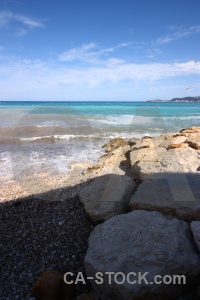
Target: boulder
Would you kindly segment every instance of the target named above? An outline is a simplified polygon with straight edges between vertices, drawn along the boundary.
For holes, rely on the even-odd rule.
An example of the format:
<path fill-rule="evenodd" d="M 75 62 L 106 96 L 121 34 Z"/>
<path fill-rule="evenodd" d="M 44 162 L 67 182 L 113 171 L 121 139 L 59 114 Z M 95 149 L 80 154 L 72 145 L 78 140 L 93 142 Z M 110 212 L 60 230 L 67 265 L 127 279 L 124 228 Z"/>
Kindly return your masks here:
<path fill-rule="evenodd" d="M 160 163 L 161 162 L 143 162 L 137 161 L 139 162 L 136 162 L 132 169 L 133 169 L 133 178 L 135 179 L 139 179 L 143 180 L 149 177 L 154 175 L 155 174 L 161 174 L 162 171 L 163 173 L 163 168 Z"/>
<path fill-rule="evenodd" d="M 120 166 L 109 164 L 96 164 L 98 165 L 93 165 L 93 166 L 86 169 L 82 172 L 82 174 L 87 176 L 96 177 L 102 176 L 107 174 L 124 175 L 125 173 L 126 172 L 119 167 Z"/>
<path fill-rule="evenodd" d="M 186 143 L 180 143 L 178 144 L 171 144 L 167 146 L 167 150 L 178 148 L 184 147 L 188 147 L 189 145 Z"/>
<path fill-rule="evenodd" d="M 129 145 L 125 145 L 127 146 L 124 146 L 112 151 L 105 154 L 100 157 L 97 164 L 90 167 L 85 170 L 84 171 L 83 173 L 84 175 L 92 173 L 94 175 L 98 176 L 106 174 L 111 174 L 124 175 L 125 173 L 126 172 L 119 167 L 122 162 L 127 160 L 126 155 L 126 153 L 130 150 L 130 146 Z"/>
<path fill-rule="evenodd" d="M 189 128 L 183 129 L 179 132 L 184 133 L 198 133 L 199 132 L 200 134 L 200 127 L 193 127 Z"/>
<path fill-rule="evenodd" d="M 101 147 L 106 148 L 106 152 L 110 152 L 117 149 L 117 148 L 127 145 L 127 143 L 125 139 L 121 138 L 117 138 L 110 140 L 110 141 Z"/>
<path fill-rule="evenodd" d="M 108 174 L 97 178 L 81 190 L 79 194 L 80 200 L 84 207 L 86 212 L 93 221 L 103 221 L 108 219 L 118 214 L 121 214 L 127 211 L 129 204 L 128 204 L 132 193 L 136 188 L 136 184 L 130 177 L 123 175 Z"/>
<path fill-rule="evenodd" d="M 156 148 L 140 149 L 141 150 L 131 151 L 130 156 L 134 177 L 134 178 L 147 179 L 153 175 L 160 174 L 163 178 L 163 173 L 183 173 L 196 172 L 200 164 L 200 157 L 198 151 L 195 150 L 189 147 L 184 147 L 167 150 L 161 146 Z"/>
<path fill-rule="evenodd" d="M 200 253 L 200 221 L 192 221 L 190 224 L 190 228 L 193 234 L 195 242 Z"/>
<path fill-rule="evenodd" d="M 188 145 L 192 148 L 197 149 L 195 150 L 200 150 L 200 142 L 193 141 L 189 140 L 190 141 L 187 140 Z"/>
<path fill-rule="evenodd" d="M 181 166 L 182 172 L 195 172 L 197 168 L 200 164 L 200 157 L 198 151 L 195 150 L 189 147 L 180 147 L 182 148 L 173 149 L 169 150 L 167 155 L 163 160 L 161 163 L 166 164 L 170 163 L 170 161 L 174 161 L 175 164 L 176 162 L 175 172 L 179 170 L 179 166 Z"/>
<path fill-rule="evenodd" d="M 185 135 L 183 139 L 183 137 L 179 140 L 178 138 L 177 140 L 177 136 L 182 135 L 179 133 L 175 133 L 173 134 L 167 134 L 155 137 L 145 137 L 141 139 L 133 139 L 128 142 L 128 143 L 131 147 L 131 150 L 136 150 L 144 148 L 152 148 L 163 147 L 167 148 L 167 146 L 171 143 L 178 143 L 179 141 L 183 142 L 182 141 L 186 139 Z"/>
<path fill-rule="evenodd" d="M 130 157 L 131 165 L 134 166 L 134 165 L 137 161 L 150 162 L 156 162 L 162 160 L 167 153 L 167 150 L 163 147 L 159 147 L 153 148 L 153 147 L 151 148 L 144 148 L 133 151 L 130 152 Z"/>
<path fill-rule="evenodd" d="M 61 273 L 61 272 L 53 270 L 48 270 L 41 275 L 34 284 L 31 293 L 34 298 L 35 296 L 37 300 L 49 299 L 64 299 L 72 299 L 73 294 L 75 289 L 74 284 L 65 284 L 63 276 L 65 275 Z"/>
<path fill-rule="evenodd" d="M 191 134 L 187 135 L 186 144 L 187 142 L 190 147 L 195 149 L 196 150 L 200 150 L 200 133 L 193 133 L 195 134 Z"/>
<path fill-rule="evenodd" d="M 130 139 L 127 143 L 129 146 L 130 144 L 130 147 L 134 146 L 138 141 L 139 143 L 141 139 L 139 138 L 134 138 Z"/>
<path fill-rule="evenodd" d="M 179 274 L 190 277 L 196 277 L 200 272 L 200 259 L 193 241 L 193 238 L 189 226 L 186 222 L 176 219 L 170 219 L 158 212 L 150 212 L 142 210 L 138 210 L 122 215 L 116 216 L 105 222 L 95 227 L 89 238 L 89 245 L 85 259 L 85 267 L 87 276 L 95 278 L 96 272 L 101 272 L 103 275 L 103 284 L 98 284 L 95 280 L 91 280 L 91 284 L 96 291 L 103 292 L 114 299 L 151 299 L 155 300 L 162 299 L 174 299 L 184 289 L 184 285 L 162 284 L 155 284 L 155 276 L 159 274 L 162 278 L 166 275 L 171 276 Z M 115 272 L 110 276 L 105 272 Z M 137 282 L 133 283 L 134 279 Z"/>
<path fill-rule="evenodd" d="M 132 139 L 127 143 L 131 146 L 131 150 L 138 150 L 144 148 L 154 148 L 163 147 L 167 149 L 167 150 L 175 148 L 183 147 L 187 147 L 186 143 L 187 144 L 191 147 L 199 151 L 200 147 L 199 141 L 200 139 L 200 131 L 198 131 L 198 127 L 194 127 L 196 128 L 194 130 L 190 129 L 183 131 L 175 133 L 171 133 L 165 134 L 157 137 L 151 138 L 153 137 L 147 137 L 140 139 Z"/>
<path fill-rule="evenodd" d="M 153 140 L 153 138 L 149 137 L 144 137 L 146 138 L 139 139 L 131 140 L 129 141 L 129 145 L 131 145 L 131 150 L 137 150 L 143 148 L 149 148 L 154 147 Z"/>
<path fill-rule="evenodd" d="M 164 147 L 168 149 L 170 145 L 176 145 L 184 143 L 186 139 L 186 136 L 180 134 L 180 133 L 178 134 L 170 134 L 166 136 L 165 137 L 164 141 L 158 146 L 160 147 Z"/>
<path fill-rule="evenodd" d="M 121 147 L 103 155 L 98 159 L 99 164 L 112 164 L 119 165 L 119 164 L 122 160 L 126 159 L 126 153 L 130 150 L 130 146 L 128 145 Z"/>
<path fill-rule="evenodd" d="M 130 202 L 130 206 L 132 210 L 139 209 L 144 209 L 154 211 L 159 211 L 165 214 L 173 216 L 187 221 L 196 220 L 200 220 L 200 174 L 182 174 L 184 173 L 177 174 L 163 173 L 163 174 L 152 175 L 150 179 L 145 179 L 139 186 L 137 190 L 131 198 Z"/>

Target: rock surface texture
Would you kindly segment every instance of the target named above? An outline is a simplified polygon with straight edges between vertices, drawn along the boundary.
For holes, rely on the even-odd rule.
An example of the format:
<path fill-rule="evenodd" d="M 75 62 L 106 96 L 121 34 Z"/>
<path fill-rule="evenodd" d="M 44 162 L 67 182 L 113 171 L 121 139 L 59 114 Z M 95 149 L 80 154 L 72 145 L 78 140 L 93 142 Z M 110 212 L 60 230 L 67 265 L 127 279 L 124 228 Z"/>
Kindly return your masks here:
<path fill-rule="evenodd" d="M 79 194 L 80 200 L 84 207 L 86 212 L 90 217 L 94 221 L 103 221 L 108 219 L 114 216 L 122 213 L 127 212 L 129 205 L 129 201 L 132 193 L 136 188 L 136 184 L 130 177 L 123 175 L 119 175 L 111 174 L 109 175 L 105 175 L 97 178 L 81 190 Z"/>
<path fill-rule="evenodd" d="M 200 259 L 187 223 L 176 218 L 170 219 L 158 212 L 150 212 L 142 210 L 139 210 L 115 217 L 97 226 L 91 234 L 89 240 L 89 247 L 85 259 L 85 265 L 87 276 L 95 276 L 96 271 L 104 273 L 104 280 L 103 284 L 97 284 L 93 279 L 91 282 L 94 288 L 98 291 L 103 291 L 114 299 L 174 299 L 181 291 L 185 285 L 160 284 L 156 285 L 154 279 L 156 275 L 164 276 L 167 275 L 173 276 L 179 274 L 191 277 L 198 275 L 200 271 Z M 131 284 L 123 278 L 124 273 L 126 279 L 129 272 L 135 272 L 129 277 L 130 281 L 138 280 L 136 284 Z M 112 273 L 110 284 L 108 276 L 105 272 L 114 272 L 118 273 L 115 278 Z M 146 274 L 144 280 L 139 281 L 140 275 Z M 116 282 L 124 282 L 120 284 Z"/>
<path fill-rule="evenodd" d="M 200 164 L 200 151 L 194 149 L 190 147 L 183 147 L 167 150 L 163 147 L 158 147 L 154 148 L 150 148 L 146 149 L 144 148 L 130 152 L 130 158 L 133 170 L 134 177 L 144 179 L 148 178 L 152 175 L 163 173 L 179 173 L 196 172 Z"/>
<path fill-rule="evenodd" d="M 129 145 L 125 145 L 125 146 L 120 147 L 113 150 L 110 150 L 114 148 L 111 148 L 106 154 L 101 156 L 98 160 L 97 164 L 84 170 L 83 175 L 92 174 L 96 176 L 100 176 L 106 174 L 112 174 L 123 175 L 125 174 L 124 170 L 121 169 L 120 166 L 121 163 L 127 160 L 126 156 L 125 154 L 130 150 L 130 146 Z"/>
<path fill-rule="evenodd" d="M 132 210 L 139 209 L 154 210 L 159 211 L 165 214 L 168 214 L 187 221 L 196 220 L 200 220 L 200 152 L 199 148 L 200 132 L 200 127 L 193 127 L 182 130 L 181 132 L 168 134 L 147 140 L 149 144 L 148 148 L 143 147 L 134 151 L 131 145 L 130 159 L 134 178 L 139 179 L 143 181 L 131 198 L 130 205 Z M 133 141 L 129 143 L 132 145 Z"/>
<path fill-rule="evenodd" d="M 107 149 L 106 150 L 106 152 L 110 152 L 115 150 L 120 147 L 122 147 L 126 145 L 127 145 L 126 140 L 122 138 L 116 138 L 109 141 L 109 142 L 104 145 L 103 144 L 103 148 Z"/>
<path fill-rule="evenodd" d="M 139 209 L 143 209 L 155 211 L 159 211 L 166 214 L 188 221 L 196 220 L 200 220 L 200 174 L 183 174 L 165 174 L 164 178 L 158 179 L 147 179 L 142 182 L 139 186 L 137 190 L 131 198 L 130 202 L 130 206 L 132 210 Z"/>

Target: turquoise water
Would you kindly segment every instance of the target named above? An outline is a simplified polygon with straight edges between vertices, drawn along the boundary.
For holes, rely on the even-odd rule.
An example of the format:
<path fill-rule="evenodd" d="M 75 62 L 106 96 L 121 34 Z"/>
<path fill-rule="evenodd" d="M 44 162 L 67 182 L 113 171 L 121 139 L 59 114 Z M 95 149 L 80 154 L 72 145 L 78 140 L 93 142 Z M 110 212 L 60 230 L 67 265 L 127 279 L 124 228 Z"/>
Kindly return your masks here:
<path fill-rule="evenodd" d="M 0 102 L 1 118 L 0 127 L 9 126 L 9 125 L 25 122 L 25 118 L 31 115 L 32 125 L 39 123 L 44 123 L 41 117 L 40 121 L 38 115 L 45 115 L 46 119 L 48 114 L 50 120 L 58 119 L 59 117 L 68 128 L 75 123 L 80 126 L 88 122 L 88 126 L 91 126 L 94 132 L 101 127 L 105 131 L 118 132 L 122 126 L 126 132 L 128 131 L 134 133 L 142 133 L 142 130 L 151 132 L 152 133 L 159 133 L 166 132 L 170 130 L 178 130 L 185 126 L 190 126 L 200 123 L 200 103 L 172 103 L 168 102 L 160 103 L 136 102 Z"/>
<path fill-rule="evenodd" d="M 73 102 L 29 102 L 22 102 L 13 101 L 9 102 L 0 102 L 0 109 L 23 108 L 28 110 L 33 109 L 37 109 L 38 112 L 43 113 L 46 111 L 52 112 L 54 110 L 59 113 L 63 113 L 63 108 L 65 113 L 69 113 L 72 111 L 76 111 L 77 114 L 86 115 L 84 114 L 91 115 L 96 114 L 101 115 L 118 114 L 128 114 L 139 113 L 143 116 L 154 116 L 155 111 L 159 110 L 161 115 L 164 117 L 168 116 L 172 117 L 175 116 L 179 116 L 200 115 L 200 102 L 187 102 L 183 103 L 179 102 L 165 102 L 161 103 L 137 102 Z M 70 110 L 67 112 L 67 108 Z"/>
<path fill-rule="evenodd" d="M 20 176 L 26 169 L 36 174 L 40 172 L 65 173 L 69 172 L 71 167 L 74 163 L 81 162 L 95 161 L 99 155 L 103 154 L 102 145 L 110 139 L 116 137 L 122 137 L 128 139 L 132 137 L 141 137 L 145 135 L 149 135 L 154 136 L 168 132 L 178 131 L 185 127 L 200 126 L 200 103 L 173 103 L 167 102 L 159 103 L 137 102 L 0 102 L 0 176 Z"/>

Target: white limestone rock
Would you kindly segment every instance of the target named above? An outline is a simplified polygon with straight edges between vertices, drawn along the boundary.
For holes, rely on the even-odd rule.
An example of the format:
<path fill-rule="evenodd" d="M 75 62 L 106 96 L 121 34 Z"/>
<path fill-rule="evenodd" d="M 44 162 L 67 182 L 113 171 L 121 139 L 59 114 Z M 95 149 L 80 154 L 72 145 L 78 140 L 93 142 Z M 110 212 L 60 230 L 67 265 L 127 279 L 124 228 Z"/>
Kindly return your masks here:
<path fill-rule="evenodd" d="M 136 187 L 136 183 L 130 177 L 123 175 L 108 174 L 97 178 L 88 185 L 81 190 L 79 194 L 80 200 L 84 207 L 86 212 L 90 217 L 94 221 L 103 221 L 108 219 L 118 214 L 126 212 L 129 207 L 129 201 L 132 193 Z"/>
<path fill-rule="evenodd" d="M 176 217 L 187 221 L 196 220 L 200 220 L 200 174 L 186 174 L 182 173 L 178 174 L 162 173 L 164 174 L 158 174 L 158 177 L 151 176 L 151 179 L 145 179 L 139 186 L 136 192 L 132 196 L 130 200 L 130 206 L 132 210 L 139 209 L 144 209 L 154 211 L 159 211 L 167 215 L 171 215 Z M 163 178 L 160 176 L 163 175 Z"/>
<path fill-rule="evenodd" d="M 168 275 L 172 276 L 178 274 L 190 277 L 197 276 L 200 272 L 200 259 L 193 241 L 193 238 L 189 226 L 186 222 L 175 219 L 170 219 L 158 212 L 150 212 L 142 210 L 138 210 L 132 212 L 114 217 L 95 228 L 89 238 L 89 247 L 85 259 L 85 266 L 87 277 L 95 277 L 96 272 L 102 272 L 104 275 L 102 284 L 97 284 L 94 279 L 90 281 L 96 291 L 105 293 L 115 299 L 122 299 L 126 300 L 135 299 L 174 299 L 183 289 L 184 285 L 160 284 L 156 285 L 153 278 L 157 275 L 163 276 Z M 122 284 L 118 284 L 114 279 L 114 275 L 111 276 L 111 284 L 109 284 L 107 272 L 122 272 L 126 276 L 131 272 L 135 272 L 137 276 L 130 276 L 131 281 L 139 279 L 139 273 L 144 274 L 148 272 L 145 277 L 149 284 L 142 280 L 141 283 L 131 284 L 126 280 Z M 123 276 L 118 273 L 117 280 L 122 282 Z"/>

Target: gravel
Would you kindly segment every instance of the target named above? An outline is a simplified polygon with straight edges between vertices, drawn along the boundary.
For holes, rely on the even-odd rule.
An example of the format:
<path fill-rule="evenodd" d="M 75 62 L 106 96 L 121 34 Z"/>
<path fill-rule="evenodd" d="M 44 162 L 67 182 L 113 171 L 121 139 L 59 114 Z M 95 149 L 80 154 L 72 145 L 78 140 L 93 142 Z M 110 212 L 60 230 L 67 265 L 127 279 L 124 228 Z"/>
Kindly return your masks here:
<path fill-rule="evenodd" d="M 79 270 L 84 270 L 84 258 L 87 250 L 88 242 L 88 238 L 95 225 L 86 215 L 83 207 L 79 201 L 79 197 L 76 196 L 64 201 L 50 201 L 33 198 L 29 198 L 15 201 L 0 203 L 0 219 L 1 223 L 0 232 L 0 258 L 1 262 L 0 275 L 1 280 L 0 289 L 0 300 L 31 299 L 30 291 L 33 284 L 40 275 L 49 268 L 63 272 L 72 272 L 76 275 Z M 83 293 L 83 287 L 77 285 L 76 289 L 77 294 Z M 91 289 L 90 284 L 84 287 L 86 291 Z"/>

